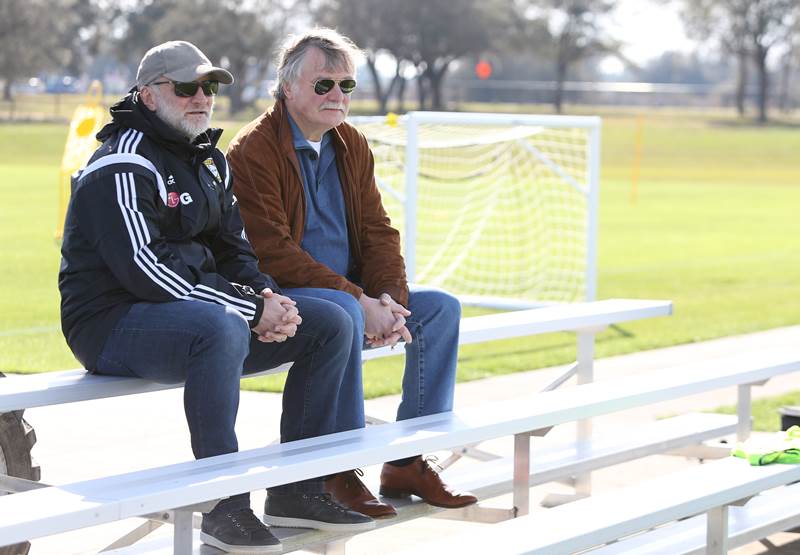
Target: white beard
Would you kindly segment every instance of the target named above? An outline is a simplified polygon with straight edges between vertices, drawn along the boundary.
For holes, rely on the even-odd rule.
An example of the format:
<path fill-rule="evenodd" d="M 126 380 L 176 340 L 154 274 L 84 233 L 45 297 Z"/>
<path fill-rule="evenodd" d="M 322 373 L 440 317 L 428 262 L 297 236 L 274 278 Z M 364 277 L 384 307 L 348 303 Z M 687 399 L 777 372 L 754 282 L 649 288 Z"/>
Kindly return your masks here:
<path fill-rule="evenodd" d="M 204 132 L 209 128 L 214 105 L 213 98 L 211 105 L 208 109 L 208 114 L 201 120 L 196 122 L 190 121 L 186 118 L 181 108 L 172 104 L 171 99 L 163 96 L 159 90 L 153 87 L 154 91 L 153 97 L 156 107 L 156 113 L 158 117 L 174 130 L 185 136 L 192 141 Z"/>

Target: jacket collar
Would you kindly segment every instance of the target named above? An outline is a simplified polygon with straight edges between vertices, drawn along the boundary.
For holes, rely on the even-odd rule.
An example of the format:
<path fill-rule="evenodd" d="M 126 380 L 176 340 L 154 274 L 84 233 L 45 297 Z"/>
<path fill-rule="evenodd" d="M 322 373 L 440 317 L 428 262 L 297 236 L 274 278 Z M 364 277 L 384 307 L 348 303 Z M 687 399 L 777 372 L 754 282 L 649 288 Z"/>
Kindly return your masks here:
<path fill-rule="evenodd" d="M 294 141 L 291 126 L 289 120 L 289 112 L 285 105 L 284 100 L 278 100 L 271 109 L 271 112 L 277 121 L 277 131 L 278 141 L 284 154 L 291 160 L 295 168 L 299 173 L 299 165 L 296 159 Z M 331 137 L 336 153 L 346 157 L 348 149 L 339 129 L 348 124 L 344 122 L 335 128 L 330 130 Z"/>

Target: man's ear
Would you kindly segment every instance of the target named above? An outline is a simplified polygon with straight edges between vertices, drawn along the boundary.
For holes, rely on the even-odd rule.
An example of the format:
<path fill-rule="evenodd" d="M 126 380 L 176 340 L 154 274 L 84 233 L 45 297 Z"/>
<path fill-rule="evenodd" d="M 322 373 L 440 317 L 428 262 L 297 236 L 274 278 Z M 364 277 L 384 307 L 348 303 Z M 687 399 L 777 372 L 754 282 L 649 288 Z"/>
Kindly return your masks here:
<path fill-rule="evenodd" d="M 145 106 L 149 109 L 154 112 L 156 111 L 156 104 L 153 97 L 154 94 L 152 90 L 149 86 L 144 86 L 139 92 L 140 97 Z"/>
<path fill-rule="evenodd" d="M 282 85 L 281 85 L 283 93 L 284 98 L 288 99 L 292 97 L 292 87 L 291 83 L 286 83 Z"/>

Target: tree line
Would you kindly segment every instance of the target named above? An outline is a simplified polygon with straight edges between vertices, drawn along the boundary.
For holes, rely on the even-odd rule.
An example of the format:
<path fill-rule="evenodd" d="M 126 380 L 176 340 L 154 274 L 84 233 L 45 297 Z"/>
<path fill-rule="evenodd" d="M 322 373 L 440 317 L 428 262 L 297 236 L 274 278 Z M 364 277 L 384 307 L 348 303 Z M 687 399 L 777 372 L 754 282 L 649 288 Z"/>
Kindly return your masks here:
<path fill-rule="evenodd" d="M 90 62 L 104 57 L 133 67 L 146 49 L 159 42 L 179 38 L 197 43 L 214 61 L 222 61 L 238 78 L 228 92 L 231 112 L 239 112 L 255 100 L 244 93 L 268 77 L 274 52 L 287 32 L 310 25 L 333 26 L 350 37 L 362 48 L 379 110 L 384 114 L 393 98 L 402 111 L 409 86 L 414 86 L 418 109 L 445 109 L 444 83 L 458 61 L 492 60 L 508 68 L 545 68 L 554 82 L 552 101 L 557 112 L 563 111 L 565 81 L 579 77 L 579 68 L 612 54 L 636 71 L 637 67 L 622 55 L 622 44 L 610 34 L 608 23 L 619 3 L 612 0 L 144 0 L 0 0 L 0 28 L 4 37 L 0 47 L 0 71 L 5 99 L 10 98 L 14 81 L 51 69 L 83 74 Z M 800 4 L 795 0 L 678 0 L 688 35 L 735 59 L 736 108 L 745 115 L 745 91 L 750 81 L 749 68 L 755 68 L 759 119 L 765 122 L 772 85 L 767 60 L 771 52 L 782 51 L 782 87 L 787 87 L 791 71 L 800 61 Z"/>

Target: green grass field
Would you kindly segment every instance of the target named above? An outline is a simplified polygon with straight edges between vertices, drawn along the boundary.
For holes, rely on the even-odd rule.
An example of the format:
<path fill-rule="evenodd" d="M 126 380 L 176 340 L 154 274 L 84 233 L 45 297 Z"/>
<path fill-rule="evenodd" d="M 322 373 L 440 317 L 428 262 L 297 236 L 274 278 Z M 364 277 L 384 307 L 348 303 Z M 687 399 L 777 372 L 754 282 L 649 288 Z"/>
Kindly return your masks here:
<path fill-rule="evenodd" d="M 705 116 L 698 112 L 653 111 L 642 116 L 642 155 L 638 188 L 634 199 L 631 186 L 637 119 L 634 113 L 614 112 L 604 116 L 599 257 L 599 298 L 629 297 L 673 299 L 675 316 L 633 323 L 605 332 L 598 337 L 597 355 L 601 357 L 789 325 L 800 324 L 800 178 L 800 128 L 788 124 L 763 127 L 744 125 L 723 115 Z M 35 372 L 77 367 L 58 329 L 57 274 L 59 255 L 53 236 L 56 225 L 58 170 L 67 128 L 63 124 L 0 124 L 0 168 L 5 178 L 0 186 L 0 230 L 3 270 L 0 274 L 0 372 Z M 574 358 L 574 342 L 570 334 L 554 334 L 523 342 L 516 340 L 464 347 L 460 354 L 459 379 L 466 380 L 565 363 Z M 399 359 L 369 362 L 365 371 L 365 390 L 369 397 L 399 392 L 401 369 Z M 282 376 L 249 380 L 245 387 L 272 389 L 282 387 Z M 223 141 L 229 140 L 242 122 L 227 122 Z"/>
<path fill-rule="evenodd" d="M 752 412 L 755 430 L 767 432 L 775 432 L 781 429 L 779 409 L 786 406 L 796 406 L 800 405 L 800 391 L 795 391 L 769 398 L 756 400 L 752 404 Z M 727 414 L 737 414 L 737 409 L 735 405 L 718 408 L 716 412 Z"/>

